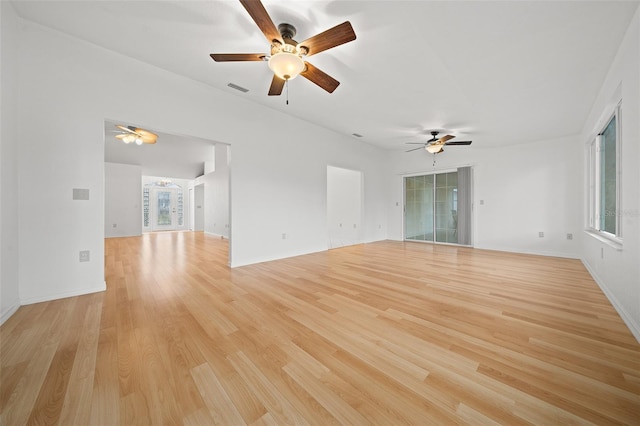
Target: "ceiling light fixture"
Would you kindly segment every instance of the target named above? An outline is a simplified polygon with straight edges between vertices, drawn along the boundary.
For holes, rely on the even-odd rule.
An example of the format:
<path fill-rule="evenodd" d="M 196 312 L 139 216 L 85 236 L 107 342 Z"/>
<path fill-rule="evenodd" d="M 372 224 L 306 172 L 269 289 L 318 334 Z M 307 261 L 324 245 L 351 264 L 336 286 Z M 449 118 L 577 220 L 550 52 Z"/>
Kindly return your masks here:
<path fill-rule="evenodd" d="M 430 144 L 425 147 L 426 150 L 430 153 L 436 154 L 443 151 L 443 145 L 437 144 Z"/>
<path fill-rule="evenodd" d="M 283 47 L 283 51 L 275 54 L 270 57 L 268 63 L 269 68 L 273 71 L 275 75 L 284 80 L 291 80 L 298 76 L 303 71 L 305 67 L 304 61 L 302 59 L 298 54 L 285 51 Z M 289 45 L 285 45 L 285 47 L 290 47 Z"/>
<path fill-rule="evenodd" d="M 130 134 L 123 136 L 122 141 L 126 144 L 127 144 L 131 143 L 135 141 L 135 136 L 131 134 Z"/>
<path fill-rule="evenodd" d="M 155 144 L 157 140 L 158 135 L 149 131 L 139 128 L 132 126 L 115 125 L 122 132 L 114 137 L 120 140 L 126 144 L 134 143 L 138 145 L 147 144 Z"/>

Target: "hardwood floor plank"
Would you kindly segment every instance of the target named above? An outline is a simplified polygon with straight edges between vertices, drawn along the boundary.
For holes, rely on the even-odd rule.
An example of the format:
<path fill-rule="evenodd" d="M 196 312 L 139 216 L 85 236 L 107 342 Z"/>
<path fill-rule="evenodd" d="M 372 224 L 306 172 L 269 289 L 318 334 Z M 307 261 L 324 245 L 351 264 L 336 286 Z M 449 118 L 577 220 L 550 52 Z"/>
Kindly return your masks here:
<path fill-rule="evenodd" d="M 246 423 L 229 397 L 222 385 L 213 372 L 207 363 L 205 363 L 192 369 L 191 374 L 205 403 L 209 410 L 209 414 L 214 420 L 216 424 L 225 425 L 233 425 Z"/>
<path fill-rule="evenodd" d="M 198 410 L 188 415 L 183 418 L 183 424 L 186 426 L 195 426 L 210 425 L 214 424 L 214 420 L 210 415 L 208 410 L 206 407 Z"/>
<path fill-rule="evenodd" d="M 120 409 L 119 374 L 117 343 L 117 331 L 115 327 L 101 328 L 96 355 L 96 362 L 89 424 L 118 424 L 121 417 Z M 103 305 L 103 313 L 105 308 Z"/>
<path fill-rule="evenodd" d="M 278 423 L 294 424 L 299 425 L 309 425 L 308 421 L 302 417 L 282 394 L 267 378 L 253 362 L 242 352 L 229 355 L 229 359 L 239 374 L 261 401 L 270 413 Z"/>
<path fill-rule="evenodd" d="M 340 424 L 348 424 L 353 425 L 362 424 L 366 424 L 367 420 L 339 396 L 335 394 L 320 381 L 318 380 L 303 367 L 292 361 L 283 367 L 284 371 L 289 375 L 322 406 L 337 419 Z"/>
<path fill-rule="evenodd" d="M 12 425 L 33 423 L 105 425 L 130 424 L 327 424 L 503 425 L 600 424 L 637 425 L 640 418 L 640 346 L 580 261 L 439 245 L 382 241 L 232 269 L 227 266 L 228 241 L 195 232 L 167 232 L 105 240 L 105 292 L 21 307 L 0 329 L 0 424 Z"/>
<path fill-rule="evenodd" d="M 59 420 L 59 424 L 88 424 L 89 420 L 95 370 L 96 354 L 99 338 L 103 295 L 98 294 L 88 298 L 90 302 L 87 308 L 79 336 L 78 347 L 70 376 L 64 401 L 62 407 Z"/>

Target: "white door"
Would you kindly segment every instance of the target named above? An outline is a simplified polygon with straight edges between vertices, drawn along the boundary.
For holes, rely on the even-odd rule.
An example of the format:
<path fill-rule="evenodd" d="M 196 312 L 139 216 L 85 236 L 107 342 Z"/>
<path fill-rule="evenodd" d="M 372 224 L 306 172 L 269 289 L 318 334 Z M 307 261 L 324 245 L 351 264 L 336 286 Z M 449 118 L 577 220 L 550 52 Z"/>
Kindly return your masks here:
<path fill-rule="evenodd" d="M 334 248 L 358 244 L 362 242 L 361 224 L 362 220 L 362 172 L 330 166 L 327 166 L 327 217 L 329 237 L 329 248 Z"/>
<path fill-rule="evenodd" d="M 152 192 L 151 202 L 154 203 L 153 213 L 153 231 L 170 230 L 177 230 L 177 192 L 176 188 L 154 188 Z"/>
<path fill-rule="evenodd" d="M 194 192 L 194 188 L 189 188 L 189 229 L 194 232 L 195 222 L 195 203 Z"/>

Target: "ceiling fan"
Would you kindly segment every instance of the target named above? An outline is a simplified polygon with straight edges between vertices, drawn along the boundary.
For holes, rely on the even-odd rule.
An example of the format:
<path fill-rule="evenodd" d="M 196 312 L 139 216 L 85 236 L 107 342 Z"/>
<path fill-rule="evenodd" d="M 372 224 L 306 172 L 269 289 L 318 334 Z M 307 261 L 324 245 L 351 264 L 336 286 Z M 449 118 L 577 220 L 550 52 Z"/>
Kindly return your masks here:
<path fill-rule="evenodd" d="M 253 53 L 247 54 L 241 53 L 227 54 L 215 53 L 210 55 L 215 62 L 244 61 L 268 61 L 269 67 L 274 73 L 268 96 L 280 95 L 286 82 L 300 75 L 309 80 L 328 92 L 332 93 L 340 83 L 335 79 L 303 59 L 329 49 L 355 40 L 356 36 L 351 24 L 347 21 L 299 43 L 292 39 L 296 34 L 296 29 L 292 24 L 283 23 L 276 27 L 260 0 L 240 0 L 240 2 L 263 33 L 270 44 L 270 56 L 262 53 Z"/>
<path fill-rule="evenodd" d="M 425 143 L 421 142 L 409 142 L 406 144 L 418 144 L 423 145 L 423 147 L 415 148 L 405 152 L 410 152 L 421 149 L 424 149 L 430 153 L 436 154 L 440 153 L 444 151 L 444 146 L 471 145 L 472 141 L 461 141 L 449 142 L 449 140 L 455 138 L 455 136 L 449 135 L 444 136 L 440 138 L 436 136 L 440 133 L 437 131 L 431 131 L 432 138 Z"/>
<path fill-rule="evenodd" d="M 122 141 L 126 144 L 133 143 L 135 142 L 137 145 L 148 144 L 155 144 L 157 140 L 158 135 L 147 130 L 131 126 L 116 125 L 116 128 L 120 129 L 121 132 L 114 136 L 118 139 Z"/>

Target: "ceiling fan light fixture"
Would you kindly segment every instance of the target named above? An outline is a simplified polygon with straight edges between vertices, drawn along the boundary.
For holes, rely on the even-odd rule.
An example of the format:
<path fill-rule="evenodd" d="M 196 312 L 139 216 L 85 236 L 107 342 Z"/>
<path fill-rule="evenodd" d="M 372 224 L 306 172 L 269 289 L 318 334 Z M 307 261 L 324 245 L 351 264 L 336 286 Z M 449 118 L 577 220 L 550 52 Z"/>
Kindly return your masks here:
<path fill-rule="evenodd" d="M 304 70 L 305 66 L 304 62 L 301 57 L 296 54 L 287 52 L 280 52 L 271 56 L 268 62 L 269 68 L 273 71 L 275 75 L 284 80 L 290 80 L 296 77 Z"/>
<path fill-rule="evenodd" d="M 430 153 L 435 154 L 440 152 L 443 150 L 443 146 L 438 144 L 430 144 L 425 147 L 425 149 Z"/>
<path fill-rule="evenodd" d="M 134 142 L 136 138 L 135 137 L 135 136 L 130 134 L 125 136 L 122 139 L 124 143 L 128 144 Z"/>

